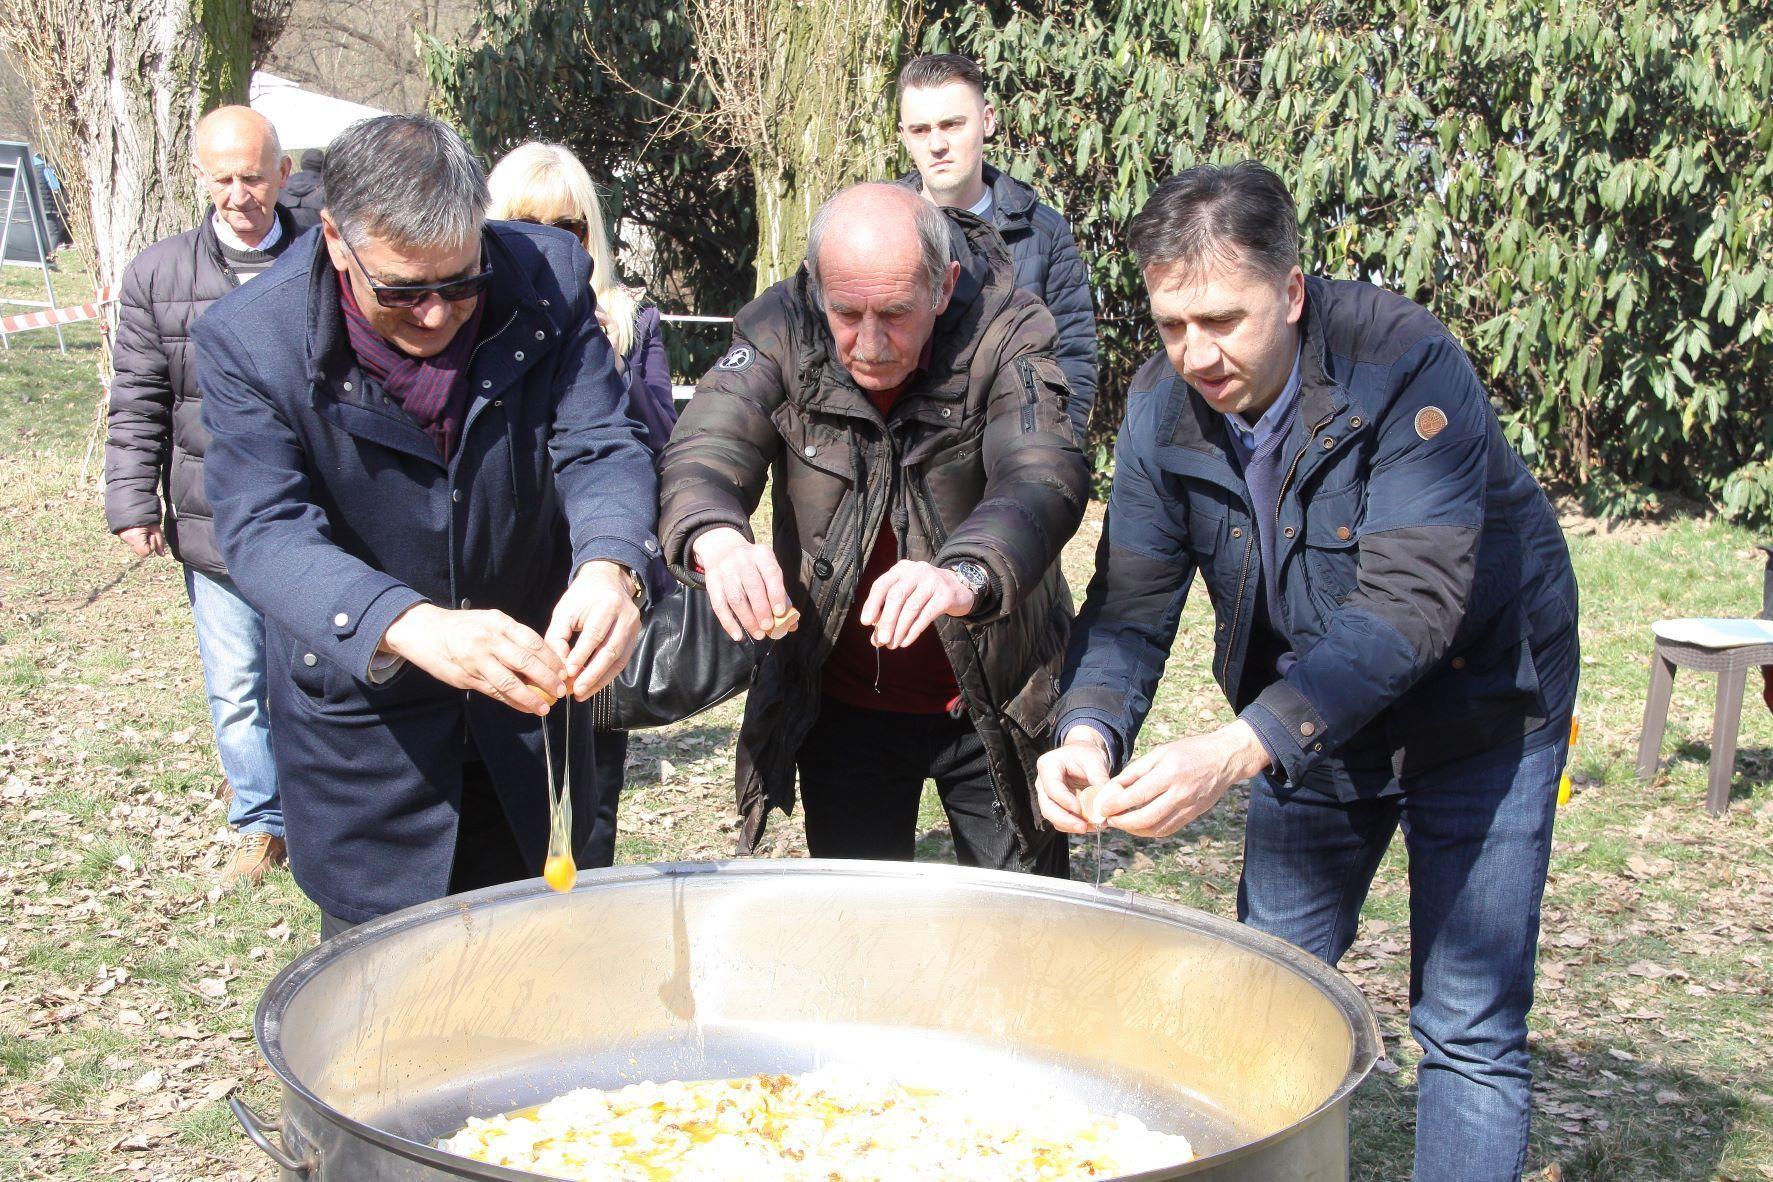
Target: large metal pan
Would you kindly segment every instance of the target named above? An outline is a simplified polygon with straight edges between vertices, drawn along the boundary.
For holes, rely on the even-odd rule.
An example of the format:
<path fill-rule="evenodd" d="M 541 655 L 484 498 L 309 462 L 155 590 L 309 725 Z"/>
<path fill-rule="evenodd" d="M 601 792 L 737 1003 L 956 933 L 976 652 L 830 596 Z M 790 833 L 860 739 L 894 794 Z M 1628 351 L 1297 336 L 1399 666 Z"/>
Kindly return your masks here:
<path fill-rule="evenodd" d="M 468 1118 L 530 1106 L 576 1087 L 796 1071 L 841 1060 L 915 1073 L 1011 1070 L 1192 1139 L 1203 1158 L 1139 1178 L 1335 1182 L 1347 1179 L 1347 1101 L 1382 1049 L 1370 1006 L 1341 975 L 1293 947 L 1219 918 L 1122 892 L 1032 877 L 927 865 L 772 860 L 629 867 L 584 874 L 568 896 L 523 882 L 429 903 L 360 927 L 299 957 L 270 984 L 255 1017 L 259 1047 L 284 1086 L 282 1122 L 265 1122 L 236 1100 L 236 1115 L 290 1182 L 430 1182 L 443 1179 L 528 1181 L 536 1175 L 460 1159 L 430 1147 Z"/>

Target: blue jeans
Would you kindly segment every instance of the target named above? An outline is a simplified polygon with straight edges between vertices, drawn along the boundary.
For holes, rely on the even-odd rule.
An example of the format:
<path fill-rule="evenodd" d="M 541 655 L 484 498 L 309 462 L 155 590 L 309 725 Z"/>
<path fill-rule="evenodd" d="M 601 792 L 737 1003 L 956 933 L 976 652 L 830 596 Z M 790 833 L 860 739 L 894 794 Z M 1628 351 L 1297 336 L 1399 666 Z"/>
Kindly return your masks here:
<path fill-rule="evenodd" d="M 223 769 L 233 791 L 228 823 L 241 833 L 268 833 L 282 838 L 284 827 L 276 771 L 270 745 L 266 694 L 267 684 L 264 622 L 258 611 L 242 597 L 230 580 L 213 578 L 185 566 L 186 586 L 193 614 L 216 744 Z"/>
<path fill-rule="evenodd" d="M 1401 822 L 1408 854 L 1411 907 L 1410 1029 L 1419 1046 L 1415 1173 L 1416 1182 L 1516 1182 L 1527 1154 L 1531 1088 L 1526 1019 L 1532 1004 L 1536 947 L 1556 803 L 1568 743 L 1560 740 L 1530 751 L 1521 743 L 1401 780 L 1402 795 L 1351 802 L 1279 789 L 1267 775 L 1253 781 L 1238 902 L 1239 919 L 1298 945 L 1328 963 L 1335 964 L 1354 941 L 1359 913 L 1381 859 Z M 1568 720 L 1547 724 L 1567 736 Z"/>

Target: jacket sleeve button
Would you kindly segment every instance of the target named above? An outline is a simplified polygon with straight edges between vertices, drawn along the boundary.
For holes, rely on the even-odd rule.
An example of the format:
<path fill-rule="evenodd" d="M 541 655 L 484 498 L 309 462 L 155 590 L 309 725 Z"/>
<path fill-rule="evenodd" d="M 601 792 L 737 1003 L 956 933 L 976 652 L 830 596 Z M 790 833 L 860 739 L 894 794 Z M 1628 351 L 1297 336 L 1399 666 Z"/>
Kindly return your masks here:
<path fill-rule="evenodd" d="M 1336 440 L 1332 437 L 1326 437 L 1323 441 L 1323 448 L 1327 451 L 1334 448 Z"/>
<path fill-rule="evenodd" d="M 1363 419 L 1357 416 L 1350 419 L 1349 423 L 1350 429 L 1357 429 L 1361 427 L 1363 423 Z"/>
<path fill-rule="evenodd" d="M 334 625 L 341 628 L 345 627 L 349 622 L 349 617 L 347 613 L 343 612 L 339 612 L 334 616 L 333 621 Z"/>
<path fill-rule="evenodd" d="M 525 359 L 525 353 L 521 350 L 514 351 L 514 359 L 520 362 Z"/>
<path fill-rule="evenodd" d="M 1346 525 L 1337 527 L 1335 534 L 1338 540 L 1347 541 L 1352 535 L 1352 530 Z"/>
<path fill-rule="evenodd" d="M 310 652 L 304 654 L 302 658 L 304 665 L 311 667 L 317 664 L 317 658 L 314 653 Z"/>
<path fill-rule="evenodd" d="M 1296 533 L 1296 529 L 1290 525 L 1284 528 L 1283 533 L 1284 537 L 1290 539 L 1294 537 Z"/>
<path fill-rule="evenodd" d="M 803 453 L 805 456 L 810 458 L 816 456 L 817 452 L 816 446 L 812 445 L 808 445 L 803 448 Z"/>
<path fill-rule="evenodd" d="M 1313 723 L 1309 722 L 1305 722 L 1300 725 L 1299 730 L 1302 736 L 1309 737 L 1315 734 L 1317 729 Z"/>
<path fill-rule="evenodd" d="M 535 339 L 539 341 L 544 341 L 546 338 L 546 334 L 544 330 L 537 329 L 535 333 Z"/>
<path fill-rule="evenodd" d="M 1462 656 L 1455 656 L 1450 663 L 1452 668 L 1456 670 L 1463 669 L 1466 665 L 1466 658 Z"/>

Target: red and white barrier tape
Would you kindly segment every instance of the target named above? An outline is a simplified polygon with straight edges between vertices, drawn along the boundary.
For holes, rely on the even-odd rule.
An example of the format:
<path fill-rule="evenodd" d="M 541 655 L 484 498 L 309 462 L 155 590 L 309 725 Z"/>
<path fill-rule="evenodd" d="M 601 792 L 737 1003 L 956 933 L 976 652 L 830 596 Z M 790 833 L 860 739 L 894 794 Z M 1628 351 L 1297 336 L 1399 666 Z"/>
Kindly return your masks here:
<path fill-rule="evenodd" d="M 104 308 L 117 300 L 114 289 L 106 288 L 101 290 L 95 300 L 86 304 L 26 313 L 0 319 L 0 333 L 9 335 L 18 332 L 97 319 L 104 315 Z"/>

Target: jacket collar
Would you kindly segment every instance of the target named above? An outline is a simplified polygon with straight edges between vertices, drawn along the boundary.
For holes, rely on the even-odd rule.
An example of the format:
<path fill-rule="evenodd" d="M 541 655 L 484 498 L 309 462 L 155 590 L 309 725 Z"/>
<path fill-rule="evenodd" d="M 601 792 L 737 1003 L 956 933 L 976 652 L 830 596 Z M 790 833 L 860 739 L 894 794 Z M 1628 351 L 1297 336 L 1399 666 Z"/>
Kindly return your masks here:
<path fill-rule="evenodd" d="M 1347 390 L 1331 376 L 1327 361 L 1326 336 L 1324 314 L 1328 294 L 1326 282 L 1316 277 L 1305 277 L 1305 307 L 1301 321 L 1303 332 L 1301 358 L 1300 419 L 1309 426 L 1322 422 L 1348 407 Z"/>
<path fill-rule="evenodd" d="M 1032 188 L 986 162 L 982 164 L 982 180 L 992 197 L 990 215 L 994 223 L 1001 226 L 1005 220 L 1028 221 L 1036 202 L 1036 196 Z M 924 188 L 922 176 L 915 169 L 899 178 L 899 182 L 921 193 Z"/>
<path fill-rule="evenodd" d="M 219 237 L 214 226 L 215 207 L 211 204 L 206 207 L 197 228 L 199 241 L 203 249 L 217 267 L 228 270 Z M 294 245 L 294 240 L 302 234 L 304 230 L 296 225 L 292 212 L 280 202 L 274 206 L 274 214 L 280 226 L 280 236 L 271 253 L 279 255 Z"/>
<path fill-rule="evenodd" d="M 1006 220 L 1027 221 L 1031 216 L 1036 200 L 1033 189 L 986 162 L 982 170 L 983 180 L 991 191 L 993 200 L 992 213 L 1000 225 Z"/>

